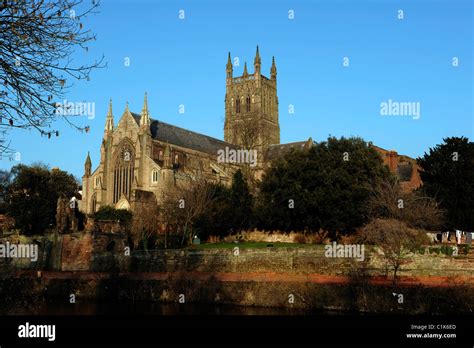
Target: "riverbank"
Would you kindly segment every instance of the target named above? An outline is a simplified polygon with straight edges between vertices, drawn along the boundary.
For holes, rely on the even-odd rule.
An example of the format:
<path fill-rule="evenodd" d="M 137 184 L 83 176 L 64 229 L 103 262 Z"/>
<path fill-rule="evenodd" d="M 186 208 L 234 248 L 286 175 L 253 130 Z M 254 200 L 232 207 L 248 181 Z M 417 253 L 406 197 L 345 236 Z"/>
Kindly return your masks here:
<path fill-rule="evenodd" d="M 62 243 L 48 244 L 40 250 L 38 262 L 34 263 L 27 260 L 14 260 L 2 264 L 0 295 L 4 312 L 52 301 L 65 306 L 70 306 L 71 296 L 78 303 L 82 301 L 173 303 L 178 305 L 199 304 L 214 306 L 227 305 L 291 309 L 299 309 L 310 312 L 332 310 L 346 312 L 375 313 L 406 313 L 410 314 L 431 313 L 474 313 L 474 265 L 471 255 L 450 255 L 434 251 L 434 245 L 407 256 L 393 283 L 393 271 L 376 248 L 370 247 L 365 248 L 364 259 L 360 261 L 354 258 L 326 256 L 324 245 L 274 246 L 252 248 L 236 243 L 234 247 L 216 248 L 198 248 L 121 252 L 117 244 L 108 252 L 94 253 L 92 248 L 82 248 L 93 239 L 89 236 L 75 238 L 70 237 L 62 238 Z"/>
<path fill-rule="evenodd" d="M 3 308 L 5 314 L 13 314 L 22 308 L 34 313 L 47 302 L 67 308 L 80 305 L 82 301 L 99 303 L 116 302 L 132 304 L 138 302 L 173 304 L 184 307 L 190 304 L 213 306 L 229 305 L 234 306 L 278 308 L 285 310 L 300 310 L 305 313 L 326 311 L 368 313 L 441 314 L 474 313 L 474 287 L 451 278 L 444 279 L 445 283 L 441 286 L 430 284 L 425 284 L 418 282 L 429 277 L 417 279 L 401 277 L 395 286 L 388 277 L 368 277 L 364 275 L 349 277 L 332 277 L 314 274 L 306 275 L 267 273 L 241 274 L 214 274 L 194 272 L 162 273 L 114 273 L 78 272 L 42 272 L 39 277 L 33 272 L 19 272 L 16 277 L 2 280 L 1 299 L 8 306 Z"/>

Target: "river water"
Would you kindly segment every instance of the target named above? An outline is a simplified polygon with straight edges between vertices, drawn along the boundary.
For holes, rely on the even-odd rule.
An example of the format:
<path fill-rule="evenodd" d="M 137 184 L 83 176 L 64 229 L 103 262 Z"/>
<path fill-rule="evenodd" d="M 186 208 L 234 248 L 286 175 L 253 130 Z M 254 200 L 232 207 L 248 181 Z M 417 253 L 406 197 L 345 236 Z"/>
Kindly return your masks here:
<path fill-rule="evenodd" d="M 25 315 L 271 315 L 298 315 L 325 314 L 336 315 L 341 313 L 329 311 L 310 311 L 301 309 L 289 308 L 278 308 L 256 307 L 229 305 L 201 304 L 190 303 L 186 304 L 170 303 L 146 302 L 108 302 L 82 299 L 73 304 L 57 300 L 44 302 L 28 308 L 17 308 L 8 314 Z"/>

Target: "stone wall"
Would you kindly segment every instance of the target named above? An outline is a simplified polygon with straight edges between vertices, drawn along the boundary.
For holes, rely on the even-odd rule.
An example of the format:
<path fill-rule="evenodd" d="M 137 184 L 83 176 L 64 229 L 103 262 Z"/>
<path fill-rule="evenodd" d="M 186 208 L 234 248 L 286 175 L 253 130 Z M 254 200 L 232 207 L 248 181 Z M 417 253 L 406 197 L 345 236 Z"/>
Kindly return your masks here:
<path fill-rule="evenodd" d="M 120 233 L 70 233 L 68 234 L 51 234 L 47 236 L 35 237 L 20 236 L 14 235 L 2 238 L 0 238 L 0 244 L 31 244 L 38 245 L 38 260 L 36 261 L 26 258 L 0 258 L 0 265 L 5 270 L 32 270 L 77 271 L 89 271 L 92 267 L 92 255 L 96 252 L 111 255 L 117 254 L 123 252 L 126 239 L 124 234 Z"/>
<path fill-rule="evenodd" d="M 72 234 L 64 235 L 62 240 L 61 269 L 63 271 L 85 271 L 90 269 L 91 265 L 91 256 L 93 249 L 92 238 L 92 234 L 87 233 L 87 234 L 76 235 Z"/>
<path fill-rule="evenodd" d="M 235 249 L 183 250 L 134 251 L 129 257 L 122 254 L 102 253 L 94 254 L 92 258 L 92 270 L 104 272 L 113 269 L 123 272 L 247 272 L 284 272 L 308 274 L 315 273 L 326 275 L 351 275 L 357 269 L 363 269 L 370 275 L 386 275 L 386 266 L 384 261 L 375 250 L 366 250 L 366 259 L 362 262 L 348 258 L 329 258 L 325 256 L 324 245 L 312 245 L 305 248 L 290 247 L 286 248 L 246 249 L 240 248 L 238 257 L 234 253 Z M 424 253 L 411 255 L 398 273 L 401 276 L 431 275 L 446 276 L 466 275 L 474 273 L 474 263 L 462 257 L 457 257 Z"/>
<path fill-rule="evenodd" d="M 410 286 L 393 287 L 389 278 L 385 278 L 385 264 L 375 250 L 365 249 L 366 259 L 362 262 L 346 258 L 329 258 L 325 256 L 324 245 L 309 245 L 305 247 L 250 249 L 240 248 L 237 256 L 234 249 L 204 249 L 133 251 L 129 257 L 124 254 L 121 237 L 114 234 L 84 234 L 80 235 L 56 235 L 57 241 L 43 240 L 39 263 L 15 265 L 23 269 L 10 277 L 11 286 L 23 293 L 25 298 L 37 297 L 65 299 L 73 292 L 78 299 L 85 298 L 100 300 L 178 302 L 184 294 L 186 303 L 236 304 L 246 306 L 289 307 L 314 310 L 323 309 L 415 314 L 420 313 L 471 313 L 474 308 L 472 275 L 474 271 L 474 263 L 471 258 L 431 254 L 415 254 L 403 265 L 399 275 L 413 280 Z M 406 299 L 406 306 L 400 306 L 394 299 L 392 293 L 402 291 Z M 442 278 L 442 284 L 432 285 L 433 278 Z M 418 283 L 417 276 L 429 280 L 426 284 Z M 54 269 L 61 271 L 40 272 L 38 277 L 36 270 Z M 35 282 L 27 281 L 28 287 L 23 286 L 27 278 L 36 278 Z M 5 285 L 4 293 L 16 293 Z M 371 283 L 362 274 L 373 275 Z M 462 278 L 471 277 L 471 282 L 464 282 Z M 95 253 L 94 250 L 110 250 Z M 377 278 L 386 279 L 380 283 Z M 294 298 L 294 302 L 289 302 L 289 298 Z"/>
<path fill-rule="evenodd" d="M 236 243 L 236 247 L 223 249 L 175 249 L 144 251 L 131 251 L 129 256 L 125 254 L 126 238 L 122 233 L 76 233 L 75 234 L 53 235 L 39 239 L 17 241 L 10 238 L 10 243 L 34 243 L 39 245 L 39 258 L 36 263 L 26 259 L 0 260 L 11 269 L 22 269 L 68 271 L 119 272 L 123 273 L 144 272 L 199 272 L 216 273 L 263 272 L 330 275 L 351 275 L 357 270 L 361 270 L 370 275 L 387 275 L 387 266 L 377 250 L 367 247 L 365 251 L 365 260 L 361 262 L 351 258 L 329 258 L 325 256 L 324 245 L 310 245 L 303 247 L 274 247 L 245 249 Z M 474 257 L 450 256 L 442 254 L 430 254 L 427 247 L 425 254 L 412 254 L 401 267 L 398 276 L 453 276 L 474 274 Z"/>

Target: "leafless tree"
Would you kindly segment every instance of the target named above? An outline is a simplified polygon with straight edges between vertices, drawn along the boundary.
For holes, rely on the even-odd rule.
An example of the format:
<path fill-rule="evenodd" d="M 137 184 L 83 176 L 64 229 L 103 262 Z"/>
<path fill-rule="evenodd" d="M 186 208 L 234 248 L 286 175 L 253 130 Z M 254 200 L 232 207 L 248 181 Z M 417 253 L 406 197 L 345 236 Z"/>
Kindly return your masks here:
<path fill-rule="evenodd" d="M 0 157 L 5 157 L 10 148 L 6 132 L 13 127 L 23 129 L 35 129 L 42 135 L 50 137 L 54 135 L 59 136 L 59 131 L 50 128 L 51 124 L 61 118 L 76 129 L 88 131 L 89 126 L 81 127 L 75 124 L 66 113 L 57 113 L 57 102 L 63 99 L 66 93 L 72 86 L 73 80 L 89 80 L 90 73 L 95 68 L 103 67 L 103 58 L 90 64 L 75 64 L 72 55 L 78 49 L 88 52 L 87 44 L 96 39 L 89 29 L 84 27 L 83 21 L 88 15 L 96 12 L 99 5 L 98 1 L 92 0 L 91 5 L 85 5 L 82 0 L 2 0 L 0 6 Z"/>
<path fill-rule="evenodd" d="M 379 218 L 390 218 L 397 219 L 404 222 L 410 227 L 431 230 L 435 230 L 443 224 L 444 220 L 444 212 L 433 198 L 424 195 L 419 191 L 404 192 L 401 187 L 399 181 L 383 181 L 375 187 L 370 204 L 371 212 L 372 217 Z"/>
<path fill-rule="evenodd" d="M 384 259 L 388 267 L 392 268 L 393 272 L 393 283 L 395 286 L 397 273 L 400 269 L 402 265 L 409 263 L 411 255 L 421 246 L 428 242 L 426 234 L 423 230 L 418 230 L 408 227 L 404 222 L 394 219 L 374 219 L 362 229 L 358 235 L 358 240 L 360 243 L 373 244 L 382 251 Z"/>
<path fill-rule="evenodd" d="M 237 134 L 241 137 L 239 139 L 241 146 L 244 150 L 255 151 L 257 155 L 255 159 L 257 163 L 263 161 L 263 152 L 264 148 L 269 145 L 265 139 L 265 137 L 261 136 L 261 128 L 257 121 L 251 118 L 246 118 L 239 120 L 236 127 L 238 128 Z M 242 163 L 242 172 L 253 191 L 256 186 L 256 180 L 253 174 L 253 169 L 249 163 Z"/>
<path fill-rule="evenodd" d="M 261 136 L 261 130 L 258 123 L 255 119 L 251 118 L 243 118 L 236 123 L 238 129 L 237 133 L 240 137 L 240 143 L 244 149 L 249 150 L 255 150 L 267 145 L 269 145 L 265 143 L 264 137 Z"/>
<path fill-rule="evenodd" d="M 167 194 L 162 205 L 163 213 L 164 217 L 168 224 L 175 227 L 178 231 L 182 232 L 182 237 L 181 246 L 186 240 L 189 244 L 192 240 L 192 227 L 198 217 L 204 212 L 212 197 L 213 191 L 213 186 L 199 176 L 193 176 L 194 179 L 187 180 Z"/>
<path fill-rule="evenodd" d="M 134 238 L 134 244 L 138 245 L 140 241 L 147 241 L 153 236 L 157 236 L 159 232 L 160 222 L 160 214 L 161 212 L 157 204 L 156 200 L 153 200 L 140 205 L 138 213 L 134 214 L 132 224 L 132 231 Z"/>

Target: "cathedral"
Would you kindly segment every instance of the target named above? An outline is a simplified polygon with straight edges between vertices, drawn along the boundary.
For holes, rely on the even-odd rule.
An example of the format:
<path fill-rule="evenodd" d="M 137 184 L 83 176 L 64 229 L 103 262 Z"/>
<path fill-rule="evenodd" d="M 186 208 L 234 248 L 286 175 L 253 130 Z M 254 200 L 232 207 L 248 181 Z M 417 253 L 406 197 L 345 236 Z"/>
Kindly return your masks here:
<path fill-rule="evenodd" d="M 277 68 L 273 57 L 269 78 L 261 74 L 261 58 L 257 47 L 254 63 L 254 72 L 250 74 L 245 63 L 242 76 L 234 77 L 230 53 L 229 52 L 226 68 L 225 121 L 224 128 L 224 141 L 168 124 L 150 117 L 146 92 L 140 114 L 130 111 L 127 104 L 116 127 L 115 125 L 111 100 L 106 118 L 104 134 L 100 150 L 100 162 L 94 170 L 88 153 L 85 163 L 85 170 L 82 179 L 82 195 L 81 210 L 88 214 L 94 213 L 101 206 L 113 206 L 117 208 L 135 210 L 139 204 L 151 198 L 155 199 L 158 203 L 164 199 L 167 191 L 181 184 L 201 178 L 209 181 L 230 185 L 234 172 L 240 168 L 250 165 L 254 177 L 258 179 L 269 165 L 272 159 L 283 155 L 293 148 L 307 148 L 313 145 L 311 138 L 305 141 L 284 144 L 280 144 L 280 134 L 277 89 Z M 415 161 L 406 156 L 400 156 L 394 151 L 389 151 L 375 147 L 391 170 L 397 174 L 406 188 L 411 189 L 419 185 L 419 179 Z M 255 166 L 248 162 L 255 159 Z"/>

